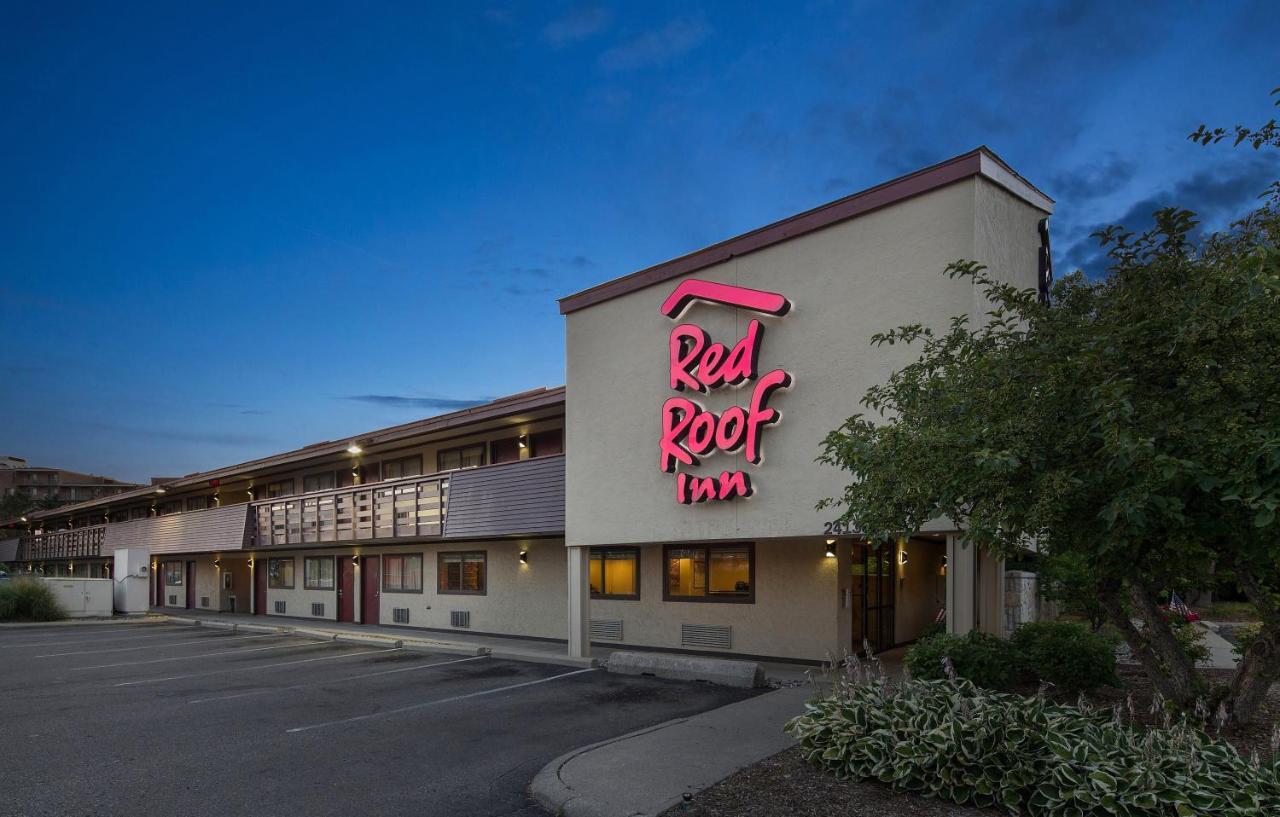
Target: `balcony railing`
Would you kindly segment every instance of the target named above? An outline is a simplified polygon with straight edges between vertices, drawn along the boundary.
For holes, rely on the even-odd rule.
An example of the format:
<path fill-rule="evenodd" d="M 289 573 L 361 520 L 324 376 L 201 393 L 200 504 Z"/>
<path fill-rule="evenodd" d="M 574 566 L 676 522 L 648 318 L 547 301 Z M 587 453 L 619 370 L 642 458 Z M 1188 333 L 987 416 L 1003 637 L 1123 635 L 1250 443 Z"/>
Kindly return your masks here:
<path fill-rule="evenodd" d="M 448 475 L 433 475 L 352 487 L 256 502 L 253 514 L 256 532 L 256 546 L 270 546 L 361 541 L 417 537 L 437 537 L 443 535 L 449 479 Z"/>
<path fill-rule="evenodd" d="M 104 537 L 105 525 L 23 536 L 19 539 L 18 560 L 25 561 L 47 559 L 67 559 L 100 556 Z"/>

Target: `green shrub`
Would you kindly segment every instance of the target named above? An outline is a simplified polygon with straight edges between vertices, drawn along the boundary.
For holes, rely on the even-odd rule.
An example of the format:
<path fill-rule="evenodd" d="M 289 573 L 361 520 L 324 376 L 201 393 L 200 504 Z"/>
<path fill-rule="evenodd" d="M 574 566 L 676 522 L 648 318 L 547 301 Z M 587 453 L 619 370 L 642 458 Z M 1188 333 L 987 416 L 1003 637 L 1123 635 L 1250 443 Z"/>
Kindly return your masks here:
<path fill-rule="evenodd" d="M 916 681 L 895 685 L 871 683 L 836 683 L 834 695 L 808 703 L 805 713 L 789 722 L 785 730 L 798 739 L 805 757 L 844 779 L 876 779 L 898 789 L 977 806 L 1002 806 L 1011 813 L 1045 817 L 1112 815 L 1135 817 L 1210 815 L 1217 817 L 1257 817 L 1280 814 L 1280 761 L 1256 765 L 1240 757 L 1231 745 L 1211 738 L 1182 721 L 1169 727 L 1144 730 L 1123 724 L 1119 712 L 1053 704 L 1042 696 L 1025 697 L 984 691 L 967 681 Z"/>
<path fill-rule="evenodd" d="M 48 586 L 41 580 L 24 578 L 11 580 L 0 585 L 0 621 L 51 621 L 64 619 L 67 615 Z"/>
<path fill-rule="evenodd" d="M 1007 689 L 1021 679 L 1024 665 L 1019 655 L 1010 642 L 992 635 L 972 631 L 963 635 L 938 634 L 921 639 L 908 649 L 904 659 L 906 667 L 913 679 L 945 679 L 944 659 L 949 658 L 957 675 L 983 687 L 994 689 Z"/>
<path fill-rule="evenodd" d="M 1081 624 L 1057 621 L 1044 621 L 1025 624 L 1015 631 L 1010 642 L 1020 655 L 1025 667 L 1039 680 L 1048 682 L 1068 691 L 1090 690 L 1103 685 L 1117 685 L 1115 647 L 1107 638 Z"/>
<path fill-rule="evenodd" d="M 1211 654 L 1206 642 L 1205 631 L 1201 626 L 1193 622 L 1179 623 L 1175 620 L 1171 622 L 1174 636 L 1183 653 L 1196 664 L 1206 662 Z"/>
<path fill-rule="evenodd" d="M 1242 656 L 1252 643 L 1260 636 L 1262 628 L 1262 622 L 1252 622 L 1235 627 L 1232 634 L 1234 640 L 1233 651 L 1237 654 Z"/>

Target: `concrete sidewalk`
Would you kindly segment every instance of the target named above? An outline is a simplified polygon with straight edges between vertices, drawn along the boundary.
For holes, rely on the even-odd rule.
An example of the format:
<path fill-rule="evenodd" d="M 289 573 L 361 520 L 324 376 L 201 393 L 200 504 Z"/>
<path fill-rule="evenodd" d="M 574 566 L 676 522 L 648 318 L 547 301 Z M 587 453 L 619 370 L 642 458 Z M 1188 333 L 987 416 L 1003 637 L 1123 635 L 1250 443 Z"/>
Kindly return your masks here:
<path fill-rule="evenodd" d="M 788 720 L 803 711 L 804 703 L 815 693 L 810 685 L 780 689 L 691 717 L 678 719 L 578 749 L 554 760 L 537 775 L 530 786 L 530 794 L 546 811 L 567 817 L 641 817 L 658 814 L 681 802 L 686 793 L 696 794 L 745 767 L 792 746 L 796 742 L 782 730 Z"/>

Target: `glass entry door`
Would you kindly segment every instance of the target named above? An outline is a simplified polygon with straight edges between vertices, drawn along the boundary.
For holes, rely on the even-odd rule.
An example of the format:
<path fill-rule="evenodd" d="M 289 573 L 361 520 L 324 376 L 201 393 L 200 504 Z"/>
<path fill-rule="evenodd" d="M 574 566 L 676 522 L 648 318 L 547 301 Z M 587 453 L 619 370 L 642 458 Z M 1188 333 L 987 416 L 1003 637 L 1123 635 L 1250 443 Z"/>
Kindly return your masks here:
<path fill-rule="evenodd" d="M 892 648 L 895 643 L 895 593 L 896 579 L 893 561 L 894 550 L 891 544 L 876 546 L 855 543 L 852 554 L 852 648 L 854 652 L 862 651 L 864 640 L 868 642 L 875 653 Z"/>

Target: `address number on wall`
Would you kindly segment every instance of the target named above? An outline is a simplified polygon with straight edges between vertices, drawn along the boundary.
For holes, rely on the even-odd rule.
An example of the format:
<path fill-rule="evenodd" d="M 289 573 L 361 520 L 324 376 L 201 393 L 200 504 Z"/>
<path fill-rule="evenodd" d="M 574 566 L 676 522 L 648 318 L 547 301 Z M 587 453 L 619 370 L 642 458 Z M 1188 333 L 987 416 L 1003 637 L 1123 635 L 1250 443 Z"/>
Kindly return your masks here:
<path fill-rule="evenodd" d="M 857 533 L 856 529 L 849 523 L 845 521 L 837 520 L 824 523 L 824 535 L 853 535 Z"/>

